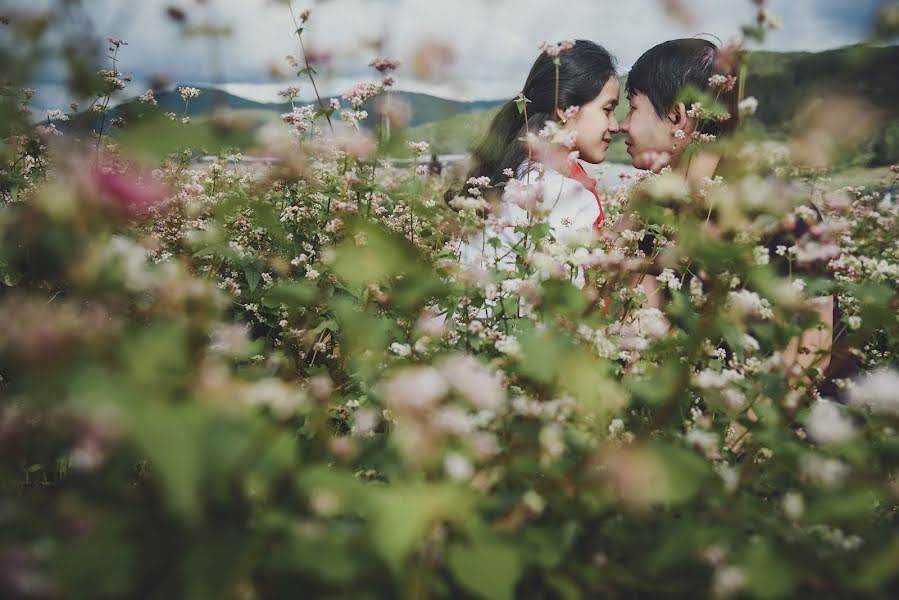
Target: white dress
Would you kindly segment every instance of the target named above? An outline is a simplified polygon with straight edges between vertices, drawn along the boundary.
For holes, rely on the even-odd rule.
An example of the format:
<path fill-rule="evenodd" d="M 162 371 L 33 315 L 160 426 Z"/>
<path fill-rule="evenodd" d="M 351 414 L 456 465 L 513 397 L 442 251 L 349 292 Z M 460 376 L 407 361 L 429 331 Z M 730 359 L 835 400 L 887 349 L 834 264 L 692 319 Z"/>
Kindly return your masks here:
<path fill-rule="evenodd" d="M 553 236 L 557 240 L 564 239 L 567 235 L 591 232 L 601 213 L 596 195 L 581 182 L 545 166 L 541 177 L 534 162 L 529 174 L 526 161 L 519 167 L 517 180 L 534 184 L 539 182 L 542 186 L 542 207 L 547 213 L 546 218 Z M 468 241 L 461 244 L 460 263 L 466 267 L 483 269 L 495 264 L 500 268 L 513 271 L 515 262 L 515 253 L 509 253 L 508 249 L 521 241 L 522 234 L 514 231 L 515 226 L 528 224 L 528 212 L 512 202 L 504 201 L 497 216 L 481 231 L 469 237 Z M 499 248 L 495 248 L 488 242 L 497 236 L 501 241 Z"/>

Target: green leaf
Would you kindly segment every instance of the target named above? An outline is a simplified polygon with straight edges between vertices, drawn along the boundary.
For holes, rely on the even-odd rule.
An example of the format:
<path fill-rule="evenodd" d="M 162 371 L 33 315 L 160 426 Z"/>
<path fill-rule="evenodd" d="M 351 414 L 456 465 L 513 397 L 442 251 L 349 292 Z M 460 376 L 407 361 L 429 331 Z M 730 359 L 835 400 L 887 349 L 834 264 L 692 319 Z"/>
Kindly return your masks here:
<path fill-rule="evenodd" d="M 422 544 L 436 523 L 449 521 L 462 522 L 470 517 L 474 504 L 470 492 L 454 485 L 394 484 L 387 488 L 371 489 L 369 503 L 371 509 L 373 542 L 379 554 L 397 575 L 401 573 L 403 564 L 417 546 Z"/>
<path fill-rule="evenodd" d="M 262 270 L 255 264 L 250 264 L 245 266 L 244 267 L 244 274 L 248 284 L 249 291 L 255 291 L 261 278 Z"/>
<path fill-rule="evenodd" d="M 457 543 L 450 546 L 448 554 L 448 563 L 451 571 L 459 584 L 476 596 L 489 600 L 506 600 L 514 597 L 515 587 L 521 575 L 522 565 L 518 552 L 515 547 L 495 540 L 484 540 L 468 544 Z"/>
<path fill-rule="evenodd" d="M 747 585 L 750 592 L 756 598 L 768 599 L 788 597 L 795 587 L 795 577 L 786 557 L 775 551 L 771 545 L 763 540 L 759 540 L 749 545 L 746 560 L 748 571 Z"/>
<path fill-rule="evenodd" d="M 514 100 L 520 114 L 524 113 L 527 104 L 533 102 L 525 97 L 523 93 L 519 93 L 518 97 Z"/>

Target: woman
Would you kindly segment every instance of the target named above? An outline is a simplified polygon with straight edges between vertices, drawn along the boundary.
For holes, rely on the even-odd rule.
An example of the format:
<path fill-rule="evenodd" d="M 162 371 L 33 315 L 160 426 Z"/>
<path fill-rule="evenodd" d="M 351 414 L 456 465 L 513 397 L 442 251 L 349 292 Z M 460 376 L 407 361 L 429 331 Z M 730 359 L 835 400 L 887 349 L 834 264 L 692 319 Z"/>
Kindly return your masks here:
<path fill-rule="evenodd" d="M 604 216 L 595 181 L 587 176 L 578 159 L 595 165 L 603 161 L 613 134 L 620 130 L 613 112 L 618 104 L 620 85 L 616 74 L 614 58 L 602 47 L 590 41 L 578 40 L 557 45 L 546 45 L 531 69 L 521 93 L 526 99 L 525 110 L 518 110 L 524 99 L 507 101 L 494 118 L 484 140 L 472 150 L 472 167 L 467 176 L 467 196 L 485 196 L 492 214 L 487 230 L 462 245 L 462 263 L 469 265 L 492 263 L 499 253 L 486 239 L 495 234 L 513 246 L 517 241 L 511 227 L 528 222 L 536 211 L 548 222 L 554 238 L 567 231 L 588 231 L 599 226 Z M 455 189 L 447 193 L 447 199 L 453 206 L 466 205 Z"/>

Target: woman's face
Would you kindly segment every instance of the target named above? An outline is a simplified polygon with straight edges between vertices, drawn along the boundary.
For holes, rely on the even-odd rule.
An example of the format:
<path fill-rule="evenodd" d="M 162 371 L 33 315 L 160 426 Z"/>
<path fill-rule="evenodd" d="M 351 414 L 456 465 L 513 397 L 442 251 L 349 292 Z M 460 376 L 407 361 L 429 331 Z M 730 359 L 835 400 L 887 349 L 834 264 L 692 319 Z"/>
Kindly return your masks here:
<path fill-rule="evenodd" d="M 589 163 L 594 164 L 601 163 L 604 159 L 611 140 L 611 135 L 620 131 L 614 112 L 619 100 L 620 84 L 617 77 L 610 77 L 596 98 L 582 106 L 575 117 L 568 119 L 562 129 L 577 131 L 575 150 L 579 151 L 579 157 Z"/>

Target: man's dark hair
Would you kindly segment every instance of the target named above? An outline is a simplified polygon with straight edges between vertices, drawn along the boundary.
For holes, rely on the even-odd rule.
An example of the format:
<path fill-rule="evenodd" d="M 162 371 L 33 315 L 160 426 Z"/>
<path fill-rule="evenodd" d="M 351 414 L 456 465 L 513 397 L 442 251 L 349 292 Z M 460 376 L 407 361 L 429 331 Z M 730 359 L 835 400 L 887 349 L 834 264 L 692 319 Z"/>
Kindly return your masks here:
<path fill-rule="evenodd" d="M 628 95 L 642 93 L 646 95 L 660 119 L 667 119 L 669 111 L 674 107 L 681 91 L 689 85 L 718 98 L 727 109 L 731 116 L 729 120 L 722 122 L 707 122 L 699 129 L 703 133 L 721 135 L 732 131 L 739 122 L 737 89 L 725 93 L 712 90 L 708 80 L 714 75 L 735 75 L 735 66 L 726 64 L 721 58 L 719 48 L 711 42 L 697 38 L 688 38 L 667 41 L 657 45 L 644 53 L 633 66 L 628 75 L 626 90 Z"/>

